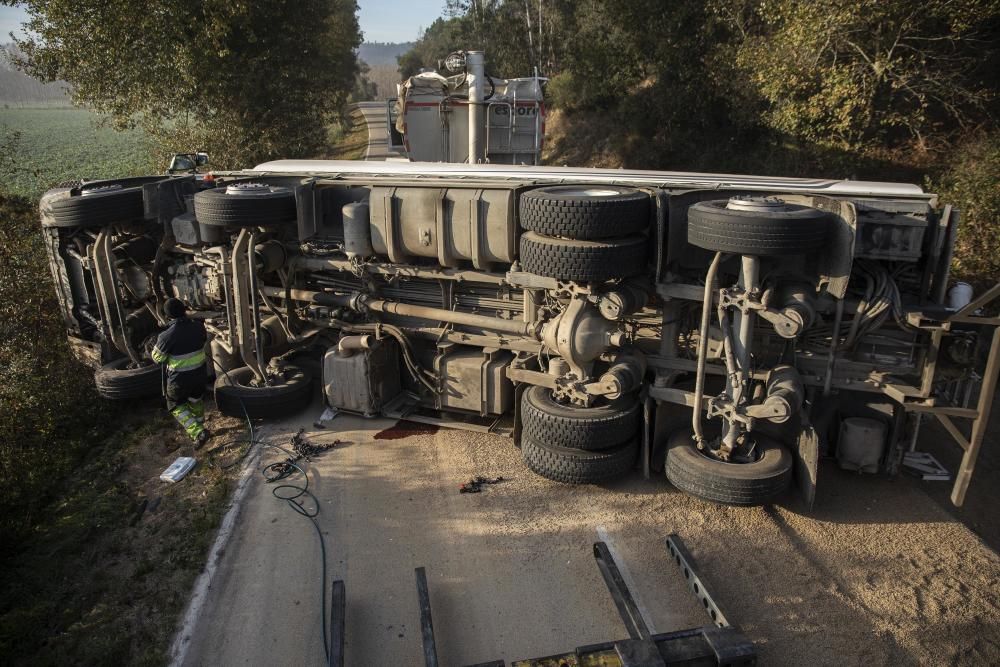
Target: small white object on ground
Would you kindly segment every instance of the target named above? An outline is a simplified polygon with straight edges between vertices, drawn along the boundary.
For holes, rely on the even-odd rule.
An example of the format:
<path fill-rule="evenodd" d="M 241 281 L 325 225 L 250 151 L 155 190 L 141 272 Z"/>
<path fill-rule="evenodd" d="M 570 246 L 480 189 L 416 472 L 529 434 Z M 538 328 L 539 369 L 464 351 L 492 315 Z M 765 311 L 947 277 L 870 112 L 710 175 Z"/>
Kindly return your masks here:
<path fill-rule="evenodd" d="M 331 421 L 333 419 L 339 414 L 336 408 L 326 407 L 320 416 L 313 424 L 314 427 L 318 429 L 325 429 L 325 422 Z"/>
<path fill-rule="evenodd" d="M 192 470 L 197 460 L 192 457 L 178 457 L 160 476 L 160 480 L 173 483 L 181 480 Z"/>

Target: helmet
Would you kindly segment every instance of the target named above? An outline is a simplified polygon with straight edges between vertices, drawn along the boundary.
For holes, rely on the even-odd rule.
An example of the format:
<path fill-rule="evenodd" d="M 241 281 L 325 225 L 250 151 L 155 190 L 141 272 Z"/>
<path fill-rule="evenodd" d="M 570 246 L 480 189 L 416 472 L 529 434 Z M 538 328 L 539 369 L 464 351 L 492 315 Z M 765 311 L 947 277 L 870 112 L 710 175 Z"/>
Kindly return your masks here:
<path fill-rule="evenodd" d="M 185 315 L 186 311 L 186 307 L 184 303 L 178 299 L 174 298 L 168 298 L 163 307 L 165 315 L 170 319 L 176 319 Z"/>

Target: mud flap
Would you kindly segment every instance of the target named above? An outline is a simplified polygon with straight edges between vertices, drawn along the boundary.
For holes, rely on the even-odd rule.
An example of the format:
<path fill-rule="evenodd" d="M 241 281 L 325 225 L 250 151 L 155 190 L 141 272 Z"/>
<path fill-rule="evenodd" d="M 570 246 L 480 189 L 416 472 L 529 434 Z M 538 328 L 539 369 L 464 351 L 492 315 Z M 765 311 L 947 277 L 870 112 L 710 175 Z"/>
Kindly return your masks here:
<path fill-rule="evenodd" d="M 793 452 L 795 459 L 795 476 L 797 487 L 804 502 L 809 510 L 813 508 L 815 500 L 820 445 L 818 434 L 803 413 L 801 417 L 801 424 L 796 441 L 796 446 Z"/>
<path fill-rule="evenodd" d="M 515 385 L 514 394 L 514 423 L 512 437 L 515 445 L 519 450 L 521 446 L 522 423 L 521 412 L 521 401 L 523 393 L 531 386 L 524 382 L 520 382 Z"/>

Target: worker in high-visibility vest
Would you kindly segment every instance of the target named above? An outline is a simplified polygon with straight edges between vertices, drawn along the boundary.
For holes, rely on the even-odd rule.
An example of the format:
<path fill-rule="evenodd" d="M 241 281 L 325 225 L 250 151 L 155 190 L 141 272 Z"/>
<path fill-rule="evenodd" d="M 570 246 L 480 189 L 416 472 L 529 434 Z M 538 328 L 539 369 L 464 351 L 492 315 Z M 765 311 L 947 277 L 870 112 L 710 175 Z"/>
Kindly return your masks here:
<path fill-rule="evenodd" d="M 206 357 L 204 350 L 206 339 L 205 328 L 201 321 L 188 318 L 184 303 L 173 297 L 164 303 L 164 314 L 172 321 L 160 335 L 152 352 L 153 361 L 166 367 L 166 380 L 165 395 L 168 409 L 199 448 L 210 436 L 204 425 L 205 411 L 203 397 L 207 380 Z"/>

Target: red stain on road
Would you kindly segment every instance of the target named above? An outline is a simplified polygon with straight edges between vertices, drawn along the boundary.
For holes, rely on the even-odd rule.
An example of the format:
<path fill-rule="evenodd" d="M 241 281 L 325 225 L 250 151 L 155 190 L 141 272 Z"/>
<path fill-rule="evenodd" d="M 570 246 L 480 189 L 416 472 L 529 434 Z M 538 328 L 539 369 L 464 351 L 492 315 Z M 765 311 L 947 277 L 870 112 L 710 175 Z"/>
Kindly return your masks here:
<path fill-rule="evenodd" d="M 440 428 L 435 425 L 424 424 L 412 422 L 400 421 L 395 425 L 378 433 L 374 437 L 375 440 L 393 440 L 400 439 L 415 435 L 423 435 L 436 433 Z"/>

